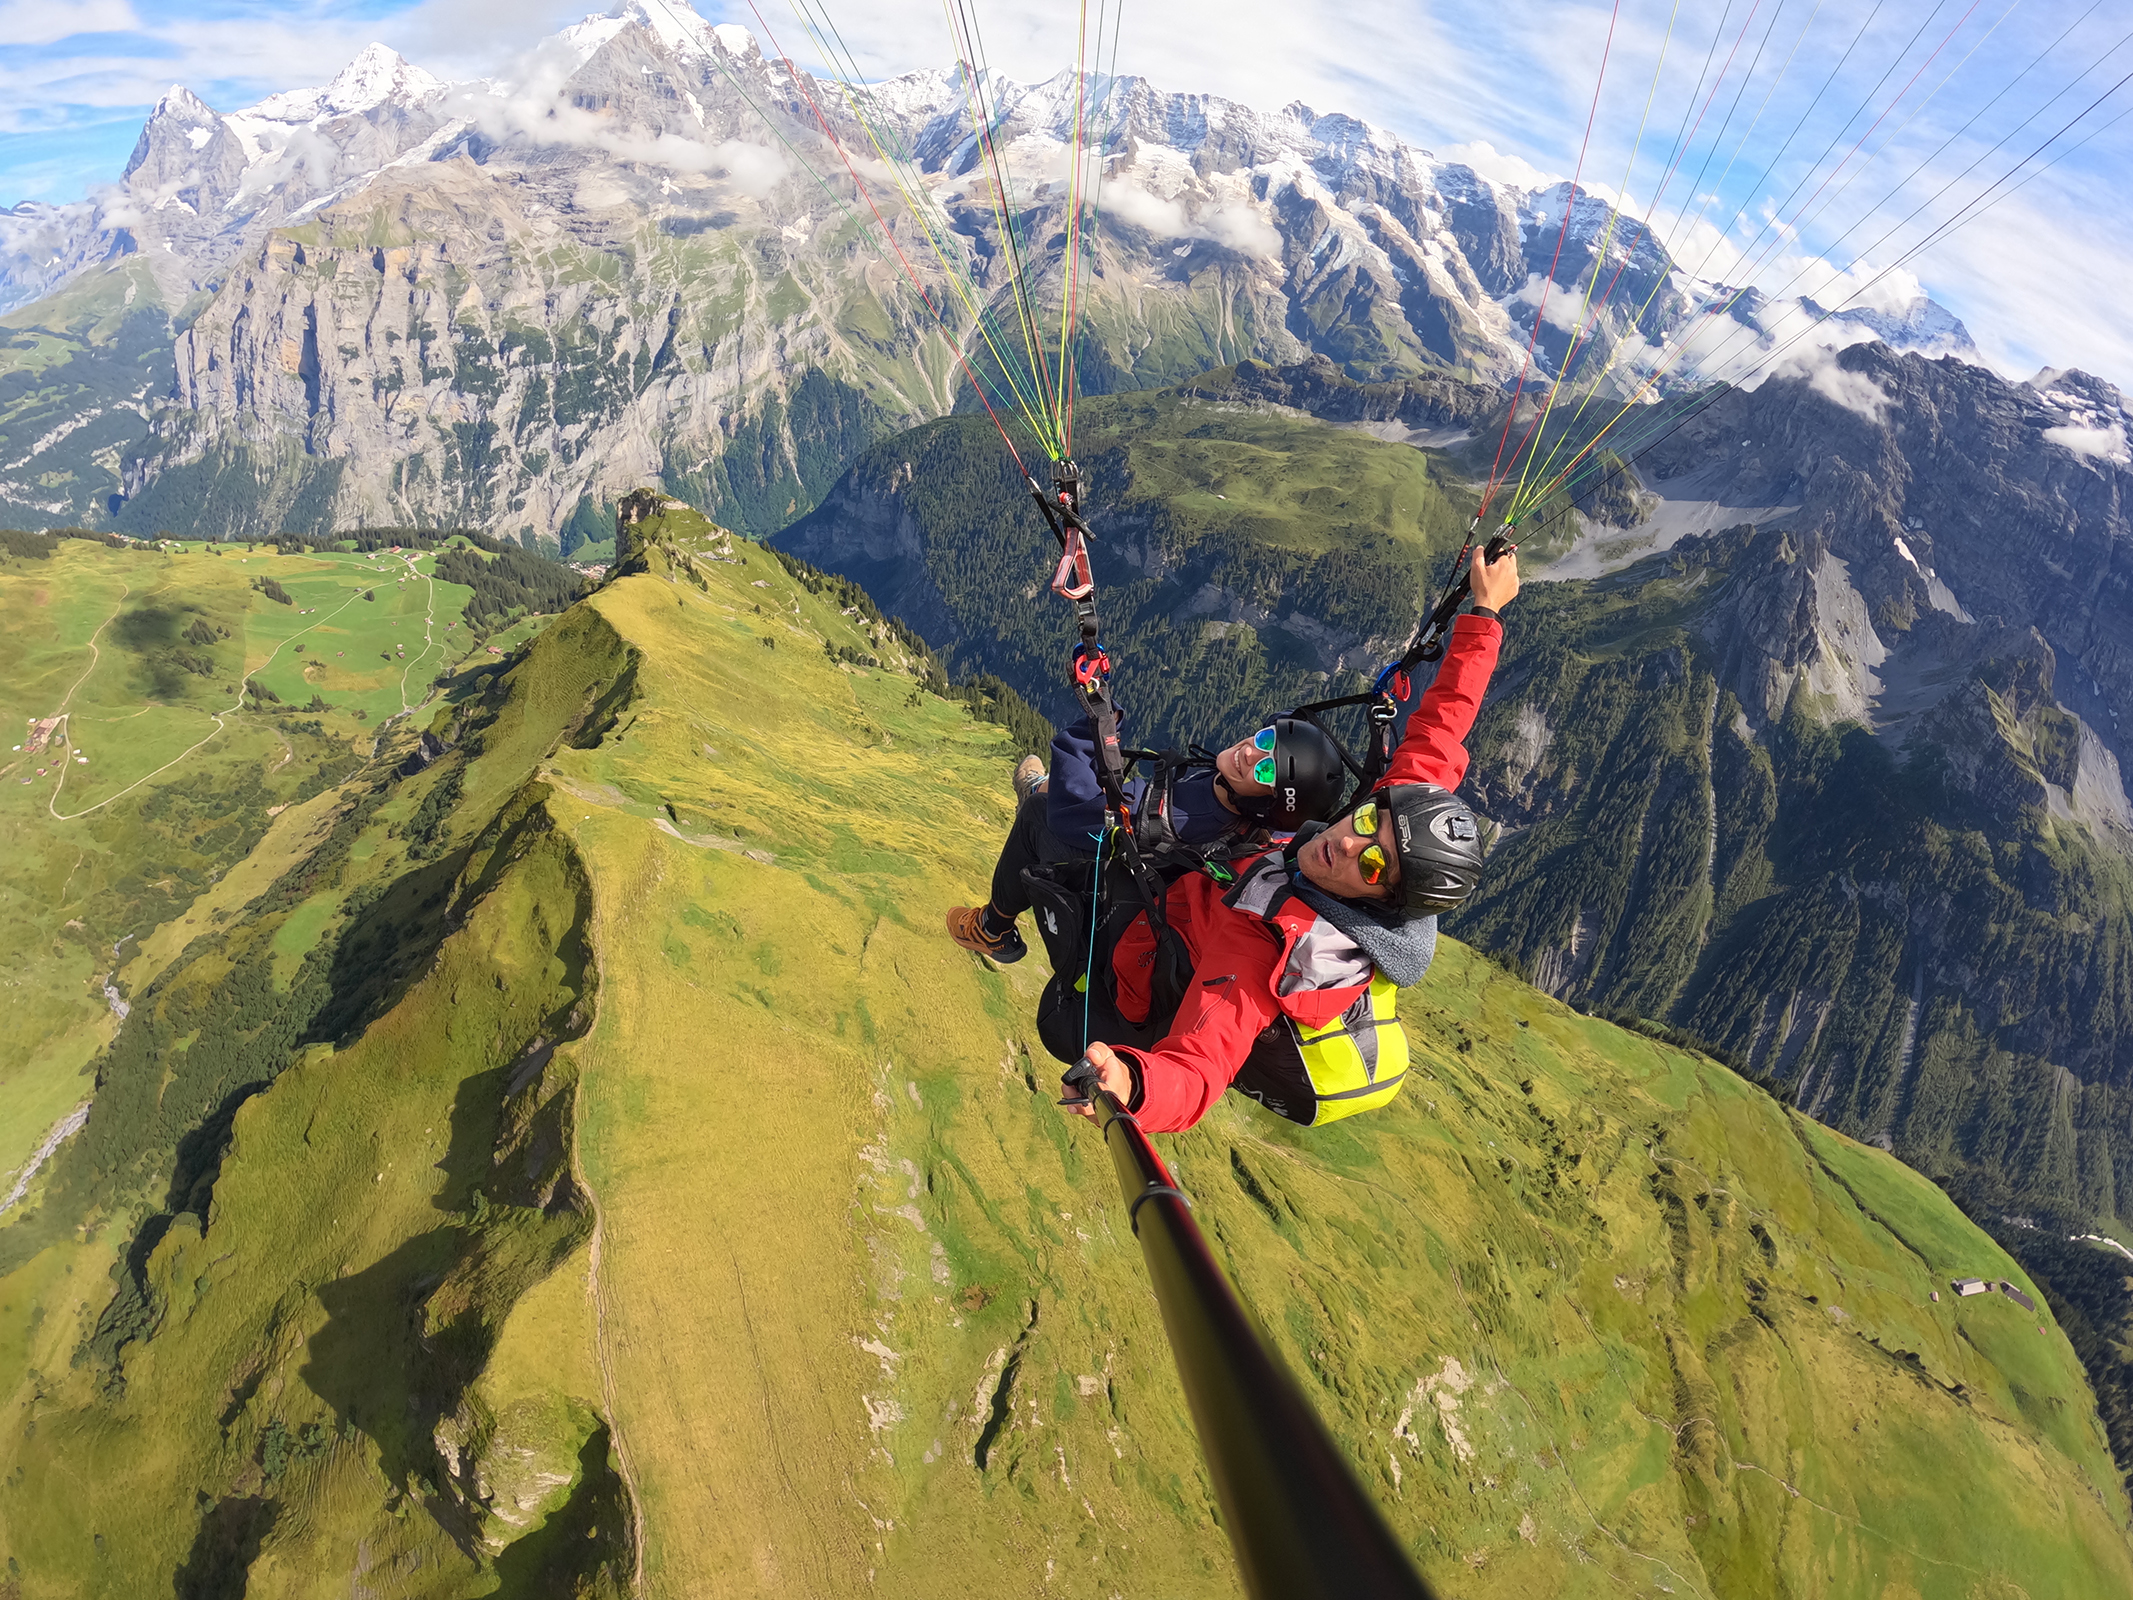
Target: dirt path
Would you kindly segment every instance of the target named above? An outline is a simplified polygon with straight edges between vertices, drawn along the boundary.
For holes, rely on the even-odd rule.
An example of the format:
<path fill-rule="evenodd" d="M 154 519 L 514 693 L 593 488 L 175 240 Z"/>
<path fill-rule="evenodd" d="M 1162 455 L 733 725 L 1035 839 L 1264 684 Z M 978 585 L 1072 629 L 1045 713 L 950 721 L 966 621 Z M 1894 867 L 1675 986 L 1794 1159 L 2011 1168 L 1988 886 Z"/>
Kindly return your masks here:
<path fill-rule="evenodd" d="M 443 654 L 441 647 L 434 639 L 435 609 L 434 576 L 421 572 L 417 564 L 418 557 L 410 555 L 403 557 L 411 575 L 422 578 L 427 587 L 427 599 L 425 617 L 425 646 L 403 671 L 400 688 L 403 716 L 429 701 L 428 694 L 420 704 L 409 702 L 407 691 L 408 676 L 434 651 Z"/>
<path fill-rule="evenodd" d="M 282 640 L 257 667 L 246 667 L 246 678 L 271 666 L 277 659 L 282 649 L 298 640 L 339 615 L 361 599 L 361 593 L 352 593 L 342 606 Z"/>
<path fill-rule="evenodd" d="M 100 652 L 96 641 L 121 612 L 125 598 L 131 597 L 131 585 L 124 585 L 121 595 L 112 612 L 92 635 L 87 644 L 92 658 L 88 667 L 66 694 L 54 715 L 64 718 L 74 695 L 93 673 L 100 661 Z"/>
<path fill-rule="evenodd" d="M 236 710 L 210 714 L 216 725 L 215 730 L 173 759 L 102 801 L 73 813 L 60 813 L 57 809 L 57 802 L 63 790 L 66 773 L 63 771 L 48 804 L 49 813 L 57 820 L 74 820 L 91 814 L 109 805 L 179 764 L 215 738 L 224 728 L 228 717 L 238 714 Z M 360 600 L 360 593 L 355 593 L 333 612 L 320 617 L 312 623 L 281 641 L 257 667 L 246 667 L 244 675 L 248 680 L 257 672 L 271 666 L 278 657 L 282 649 L 331 620 Z M 286 766 L 293 757 L 293 751 L 284 740 L 285 756 L 279 766 Z M 85 672 L 82 679 L 75 685 L 77 690 L 90 674 Z M 53 737 L 55 741 L 59 738 L 61 730 L 55 730 Z M 90 671 L 94 670 L 95 663 L 92 659 Z M 72 696 L 74 690 L 69 690 L 68 701 Z M 94 641 L 92 636 L 91 649 L 95 649 Z M 121 606 L 125 596 L 121 596 Z M 115 609 L 113 619 L 118 614 Z M 108 626 L 110 619 L 103 626 Z"/>
<path fill-rule="evenodd" d="M 59 813 L 56 804 L 62 793 L 67 774 L 63 769 L 48 804 L 49 813 L 57 820 L 68 821 L 87 816 L 109 805 L 180 763 L 215 738 L 224 728 L 225 720 L 236 712 L 210 714 L 216 725 L 212 732 L 168 762 L 102 801 L 74 813 Z"/>

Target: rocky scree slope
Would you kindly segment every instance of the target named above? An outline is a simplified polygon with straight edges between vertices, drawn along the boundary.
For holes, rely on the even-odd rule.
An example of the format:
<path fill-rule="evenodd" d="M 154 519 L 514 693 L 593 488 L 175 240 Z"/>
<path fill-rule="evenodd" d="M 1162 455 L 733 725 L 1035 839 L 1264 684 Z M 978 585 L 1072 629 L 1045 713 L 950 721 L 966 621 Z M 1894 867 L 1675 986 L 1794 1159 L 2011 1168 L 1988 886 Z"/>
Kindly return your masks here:
<path fill-rule="evenodd" d="M 1092 1131 L 1064 1121 L 1024 1040 L 1039 973 L 976 963 L 935 931 L 1007 820 L 1007 743 L 903 674 L 833 657 L 885 642 L 748 545 L 678 512 L 644 524 L 625 573 L 501 668 L 464 682 L 431 731 L 452 749 L 411 775 L 388 752 L 347 786 L 316 849 L 146 991 L 100 1072 L 96 1111 L 29 1216 L 0 1231 L 0 1333 L 9 1361 L 0 1536 L 24 1596 L 176 1585 L 178 1593 L 689 1594 L 1021 1592 L 1047 1583 L 1223 1596 L 1235 1583 L 1135 1246 Z M 1393 1110 L 1312 1134 L 1228 1103 L 1169 1149 L 1231 1271 L 1425 1568 L 1462 1594 L 1732 1593 L 1773 1573 L 1802 1595 L 1974 1595 L 1980 1582 L 2102 1594 L 2131 1582 L 2122 1499 L 2071 1350 L 2005 1297 L 1933 1303 L 1930 1289 L 1956 1272 L 2025 1278 L 1936 1192 L 1885 1156 L 1816 1127 L 1709 1061 L 1573 1013 L 1450 942 L 1405 1006 L 1418 1072 Z"/>
<path fill-rule="evenodd" d="M 737 27 L 713 28 L 675 0 L 644 0 L 562 31 L 503 82 L 445 86 L 376 46 L 331 84 L 221 115 L 176 88 L 157 107 L 120 189 L 83 207 L 0 218 L 1 297 L 19 302 L 11 368 L 37 371 L 38 415 L 0 418 L 22 459 L 0 472 L 0 494 L 18 519 L 115 518 L 128 527 L 299 527 L 470 520 L 544 543 L 592 539 L 620 494 L 650 479 L 761 535 L 812 504 L 866 441 L 970 402 L 953 351 L 847 189 L 841 167 L 815 122 L 818 107 L 846 143 L 866 144 L 835 89 L 795 80 Z M 1112 145 L 1082 298 L 1081 383 L 1092 393 L 1158 385 L 1249 356 L 1289 363 L 1318 352 L 1365 380 L 1447 370 L 1494 383 L 1518 370 L 1544 274 L 1573 285 L 1600 249 L 1635 257 L 1624 281 L 1665 278 L 1665 253 L 1589 194 L 1506 189 L 1354 119 L 1293 105 L 1273 114 L 1128 78 L 1093 86 Z M 155 285 L 173 374 L 133 416 L 119 472 L 47 434 L 99 403 L 90 372 L 30 339 L 46 301 L 127 269 Z M 1001 313 L 1005 256 L 959 78 L 934 71 L 876 85 L 873 116 L 940 202 L 981 297 Z M 1077 99 L 1067 75 L 1036 86 L 991 82 L 1040 300 L 1057 303 L 1063 158 Z M 1674 328 L 1721 290 L 1684 278 L 1643 312 L 1642 334 Z M 896 243 L 948 305 L 920 230 L 892 208 Z M 1611 312 L 1582 359 L 1604 366 L 1629 325 Z M 1843 337 L 1910 337 L 1901 318 Z M 1567 355 L 1566 341 L 1544 329 L 1541 368 Z M 1553 248 L 1566 205 L 1573 214 L 1561 261 Z"/>

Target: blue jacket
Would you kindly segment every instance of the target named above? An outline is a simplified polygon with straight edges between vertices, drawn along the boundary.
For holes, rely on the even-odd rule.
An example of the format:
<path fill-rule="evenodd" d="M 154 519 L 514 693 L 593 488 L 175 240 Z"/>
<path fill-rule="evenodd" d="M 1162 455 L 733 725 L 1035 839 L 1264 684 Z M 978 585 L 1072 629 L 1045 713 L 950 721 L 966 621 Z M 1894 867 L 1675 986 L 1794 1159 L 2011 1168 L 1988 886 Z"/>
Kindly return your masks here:
<path fill-rule="evenodd" d="M 1078 854 L 1093 856 L 1105 815 L 1104 799 L 1096 765 L 1096 734 L 1093 719 L 1086 717 L 1057 732 L 1052 742 L 1047 821 L 1059 842 Z M 1195 845 L 1207 844 L 1250 826 L 1247 820 L 1223 806 L 1217 797 L 1213 769 L 1201 767 L 1181 775 L 1172 787 L 1172 822 L 1181 841 Z M 1147 783 L 1136 777 L 1125 786 L 1129 805 L 1136 804 Z"/>

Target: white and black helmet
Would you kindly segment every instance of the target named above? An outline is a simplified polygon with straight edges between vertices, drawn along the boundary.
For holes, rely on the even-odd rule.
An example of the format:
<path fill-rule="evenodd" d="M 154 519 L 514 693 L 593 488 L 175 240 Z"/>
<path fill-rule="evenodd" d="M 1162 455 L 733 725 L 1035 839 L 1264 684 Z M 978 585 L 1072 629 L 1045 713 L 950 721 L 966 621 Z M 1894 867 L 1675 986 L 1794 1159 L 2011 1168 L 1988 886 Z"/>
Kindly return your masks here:
<path fill-rule="evenodd" d="M 1484 857 L 1478 822 L 1472 811 L 1452 792 L 1432 783 L 1397 784 L 1380 791 L 1373 797 L 1392 814 L 1401 874 L 1395 904 L 1414 914 L 1438 914 L 1454 910 L 1468 898 L 1480 880 Z"/>

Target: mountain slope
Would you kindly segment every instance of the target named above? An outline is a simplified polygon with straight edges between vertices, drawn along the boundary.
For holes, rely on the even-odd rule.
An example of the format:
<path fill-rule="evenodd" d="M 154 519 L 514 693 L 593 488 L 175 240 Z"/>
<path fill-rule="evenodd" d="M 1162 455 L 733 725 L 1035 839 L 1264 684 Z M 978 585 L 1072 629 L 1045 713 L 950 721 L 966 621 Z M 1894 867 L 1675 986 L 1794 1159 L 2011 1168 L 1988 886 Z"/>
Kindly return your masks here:
<path fill-rule="evenodd" d="M 1385 446 L 1361 432 L 1237 404 L 1205 379 L 1168 392 L 1088 400 L 1079 410 L 1076 451 L 1086 475 L 1106 640 L 1121 665 L 1121 701 L 1136 718 L 1135 739 L 1214 742 L 1268 708 L 1350 691 L 1404 644 L 1432 575 L 1458 548 L 1474 499 L 1441 457 Z M 1039 601 L 1057 551 L 985 419 L 955 417 L 883 442 L 863 455 L 816 510 L 777 534 L 774 544 L 859 581 L 961 668 L 996 672 L 1057 720 L 1075 714 L 1061 666 L 1069 636 L 1058 609 Z M 1330 364 L 1303 369 L 1335 380 L 1328 393 L 1412 425 L 1473 420 L 1487 392 L 1456 383 L 1366 386 L 1340 382 Z"/>
<path fill-rule="evenodd" d="M 676 512 L 649 523 L 622 574 L 507 664 L 461 683 L 431 725 L 446 753 L 414 772 L 397 744 L 337 792 L 316 845 L 147 990 L 103 1063 L 91 1122 L 0 1241 L 0 1338 L 19 1422 L 0 1442 L 0 1532 L 24 1597 L 92 1591 L 210 1593 L 647 1594 L 1236 1591 L 1155 1309 L 1093 1130 L 1063 1120 L 1025 1039 L 1040 972 L 979 964 L 938 935 L 939 911 L 980 878 L 1007 815 L 1007 742 L 896 669 L 840 665 L 829 649 L 895 656 L 893 638 L 811 592 L 768 555 Z M 1779 1580 L 1798 1595 L 2113 1593 L 2133 1582 L 2125 1505 L 2074 1356 L 2048 1318 L 1944 1294 L 1951 1275 L 2022 1276 L 1929 1184 L 1786 1110 L 1709 1061 L 1573 1013 L 1452 943 L 1403 1007 L 1421 1071 L 1389 1112 L 1310 1133 L 1232 1103 L 1168 1145 L 1217 1249 L 1423 1564 L 1451 1594 L 1729 1593 Z"/>

